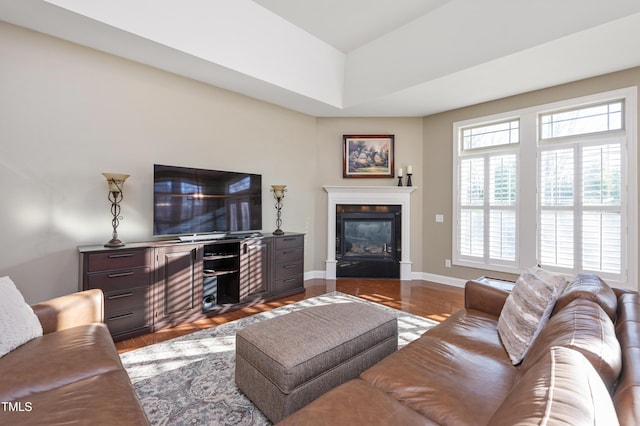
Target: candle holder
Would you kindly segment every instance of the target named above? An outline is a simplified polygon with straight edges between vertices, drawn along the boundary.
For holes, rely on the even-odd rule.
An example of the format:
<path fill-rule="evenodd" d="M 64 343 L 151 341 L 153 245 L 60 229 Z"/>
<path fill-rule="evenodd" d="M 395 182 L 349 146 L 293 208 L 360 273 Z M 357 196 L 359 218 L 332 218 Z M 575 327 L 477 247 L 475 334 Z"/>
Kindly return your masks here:
<path fill-rule="evenodd" d="M 271 185 L 271 190 L 276 201 L 275 207 L 277 211 L 277 216 L 276 223 L 277 229 L 272 233 L 275 235 L 283 235 L 284 231 L 280 228 L 282 223 L 281 217 L 282 201 L 284 197 L 284 193 L 288 190 L 286 190 L 286 185 Z"/>
<path fill-rule="evenodd" d="M 412 187 L 412 173 L 407 173 L 407 182 L 406 186 L 408 187 Z"/>
<path fill-rule="evenodd" d="M 401 187 L 403 186 L 402 177 L 403 176 L 398 176 L 398 181 L 397 186 Z"/>
<path fill-rule="evenodd" d="M 109 186 L 108 199 L 111 203 L 112 223 L 113 231 L 111 240 L 104 244 L 105 247 L 120 247 L 126 245 L 118 237 L 117 228 L 122 217 L 120 214 L 121 209 L 120 204 L 123 199 L 123 185 L 125 181 L 130 175 L 126 174 L 110 173 L 102 173 L 107 180 Z"/>

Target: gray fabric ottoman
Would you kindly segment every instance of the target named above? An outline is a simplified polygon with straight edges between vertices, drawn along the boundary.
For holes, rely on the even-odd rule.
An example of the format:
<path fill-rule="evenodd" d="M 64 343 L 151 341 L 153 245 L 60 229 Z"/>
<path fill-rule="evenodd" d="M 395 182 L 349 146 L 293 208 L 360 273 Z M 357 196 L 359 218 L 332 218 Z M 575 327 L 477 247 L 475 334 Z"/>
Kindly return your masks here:
<path fill-rule="evenodd" d="M 274 423 L 293 413 L 329 390 L 351 379 L 358 377 L 361 372 L 397 350 L 398 335 L 397 320 L 393 315 L 382 309 L 362 303 L 346 302 L 307 308 L 247 326 L 236 334 L 236 354 L 235 381 L 240 390 Z"/>

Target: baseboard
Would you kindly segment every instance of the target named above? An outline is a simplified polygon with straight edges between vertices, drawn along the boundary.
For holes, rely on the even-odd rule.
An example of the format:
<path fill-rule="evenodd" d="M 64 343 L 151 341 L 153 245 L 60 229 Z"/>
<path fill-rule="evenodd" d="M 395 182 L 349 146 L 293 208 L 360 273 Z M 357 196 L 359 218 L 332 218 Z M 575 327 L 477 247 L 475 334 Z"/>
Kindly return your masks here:
<path fill-rule="evenodd" d="M 468 280 L 434 274 L 428 273 L 421 272 L 417 273 L 413 273 L 412 278 L 417 280 L 421 280 L 433 282 L 457 287 L 464 288 L 466 283 Z"/>
<path fill-rule="evenodd" d="M 464 288 L 465 284 L 468 280 L 434 274 L 421 272 L 414 272 L 410 275 L 412 279 L 429 281 L 441 284 Z M 325 271 L 320 270 L 316 271 L 309 271 L 304 273 L 304 280 L 319 279 L 325 279 L 326 275 Z"/>
<path fill-rule="evenodd" d="M 325 271 L 309 271 L 304 273 L 304 280 L 317 279 L 325 279 L 326 275 Z"/>

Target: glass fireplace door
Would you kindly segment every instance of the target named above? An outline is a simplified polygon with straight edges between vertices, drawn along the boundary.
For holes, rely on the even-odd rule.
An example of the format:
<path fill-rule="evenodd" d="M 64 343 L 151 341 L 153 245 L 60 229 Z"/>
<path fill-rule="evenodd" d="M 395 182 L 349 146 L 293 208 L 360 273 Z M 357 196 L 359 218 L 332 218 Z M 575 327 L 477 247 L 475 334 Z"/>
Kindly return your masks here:
<path fill-rule="evenodd" d="M 343 224 L 343 251 L 342 255 L 346 258 L 377 258 L 381 260 L 391 258 L 394 250 L 394 228 L 392 219 L 373 219 L 345 218 Z"/>

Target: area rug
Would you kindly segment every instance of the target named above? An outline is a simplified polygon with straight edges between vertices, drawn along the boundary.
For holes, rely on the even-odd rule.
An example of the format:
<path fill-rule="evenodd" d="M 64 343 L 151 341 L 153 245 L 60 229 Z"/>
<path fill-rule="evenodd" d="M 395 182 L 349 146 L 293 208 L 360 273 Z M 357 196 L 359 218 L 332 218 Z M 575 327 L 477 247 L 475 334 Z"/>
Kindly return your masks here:
<path fill-rule="evenodd" d="M 191 334 L 122 354 L 121 358 L 150 421 L 154 425 L 268 425 L 272 424 L 235 385 L 234 377 L 235 359 L 235 335 L 237 331 L 253 323 L 308 307 L 336 303 L 354 302 L 371 304 L 393 313 L 398 319 L 400 347 L 419 337 L 436 322 L 338 292 L 332 292 Z"/>

